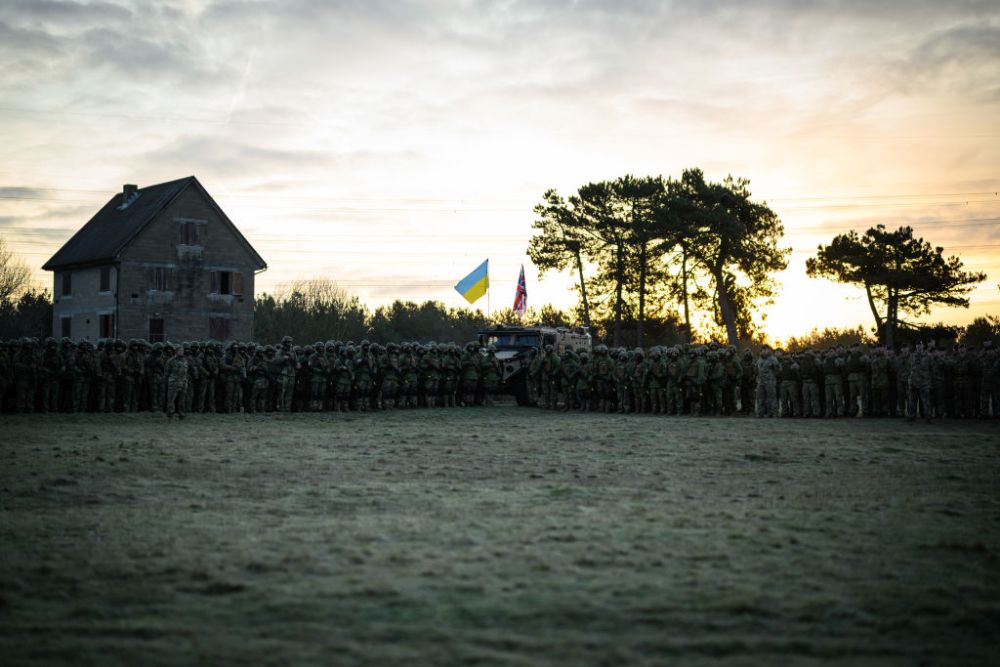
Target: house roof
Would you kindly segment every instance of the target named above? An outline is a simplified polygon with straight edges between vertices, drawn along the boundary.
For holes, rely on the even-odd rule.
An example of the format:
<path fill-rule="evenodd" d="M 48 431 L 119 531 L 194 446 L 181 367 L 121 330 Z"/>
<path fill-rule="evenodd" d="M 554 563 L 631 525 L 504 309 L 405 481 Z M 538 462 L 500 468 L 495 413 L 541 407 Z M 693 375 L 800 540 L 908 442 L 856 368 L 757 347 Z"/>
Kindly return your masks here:
<path fill-rule="evenodd" d="M 116 194 L 42 266 L 43 270 L 53 270 L 106 263 L 116 260 L 120 254 L 147 224 L 189 186 L 198 188 L 247 249 L 257 264 L 258 269 L 266 268 L 266 263 L 243 236 L 194 176 L 184 178 L 138 189 L 125 208 L 121 208 L 124 198 L 122 191 Z"/>

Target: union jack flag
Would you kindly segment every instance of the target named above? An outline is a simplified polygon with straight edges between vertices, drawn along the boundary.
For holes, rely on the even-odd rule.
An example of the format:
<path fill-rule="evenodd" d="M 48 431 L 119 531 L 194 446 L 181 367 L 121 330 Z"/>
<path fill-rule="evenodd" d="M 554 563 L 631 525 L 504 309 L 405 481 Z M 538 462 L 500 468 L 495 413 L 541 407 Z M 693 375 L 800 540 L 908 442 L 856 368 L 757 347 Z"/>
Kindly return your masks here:
<path fill-rule="evenodd" d="M 527 293 L 523 266 L 522 264 L 515 294 L 515 298 L 513 308 L 513 312 L 519 316 L 519 318 L 523 318 L 526 312 L 527 306 Z"/>

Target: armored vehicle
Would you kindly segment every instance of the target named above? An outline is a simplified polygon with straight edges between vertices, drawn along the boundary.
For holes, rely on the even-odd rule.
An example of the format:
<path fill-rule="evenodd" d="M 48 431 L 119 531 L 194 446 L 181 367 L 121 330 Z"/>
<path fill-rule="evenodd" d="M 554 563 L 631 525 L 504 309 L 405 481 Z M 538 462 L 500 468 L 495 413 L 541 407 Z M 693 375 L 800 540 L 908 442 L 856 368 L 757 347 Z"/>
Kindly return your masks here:
<path fill-rule="evenodd" d="M 527 369 L 531 349 L 540 355 L 546 346 L 551 344 L 559 355 L 569 348 L 578 352 L 590 352 L 592 347 L 591 335 L 586 327 L 567 328 L 563 327 L 525 327 L 500 325 L 492 328 L 480 330 L 478 335 L 481 346 L 493 345 L 496 350 L 496 356 L 501 365 L 505 391 L 515 396 L 519 405 L 529 405 L 527 386 Z"/>

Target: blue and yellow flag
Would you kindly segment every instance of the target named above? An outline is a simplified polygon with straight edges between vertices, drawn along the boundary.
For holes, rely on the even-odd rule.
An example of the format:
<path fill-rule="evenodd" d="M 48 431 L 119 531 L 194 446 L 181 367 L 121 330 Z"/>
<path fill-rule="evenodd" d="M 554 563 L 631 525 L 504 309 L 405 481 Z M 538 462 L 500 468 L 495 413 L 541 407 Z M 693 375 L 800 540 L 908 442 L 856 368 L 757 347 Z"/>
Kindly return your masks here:
<path fill-rule="evenodd" d="M 487 291 L 489 286 L 488 267 L 488 258 L 469 274 L 455 285 L 455 289 L 471 304 L 484 295 Z"/>

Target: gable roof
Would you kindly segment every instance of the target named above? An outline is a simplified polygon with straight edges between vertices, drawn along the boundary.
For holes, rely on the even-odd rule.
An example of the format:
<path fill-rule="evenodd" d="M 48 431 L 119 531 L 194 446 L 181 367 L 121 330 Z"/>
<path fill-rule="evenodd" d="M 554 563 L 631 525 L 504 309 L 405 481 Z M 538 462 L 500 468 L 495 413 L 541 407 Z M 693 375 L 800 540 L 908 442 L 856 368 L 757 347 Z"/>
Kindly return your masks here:
<path fill-rule="evenodd" d="M 97 265 L 114 261 L 143 228 L 186 189 L 192 185 L 198 189 L 249 252 L 257 264 L 257 269 L 267 268 L 265 262 L 207 192 L 194 176 L 184 178 L 138 189 L 127 207 L 121 209 L 124 193 L 117 193 L 42 266 L 44 270 L 55 270 L 64 268 Z"/>

